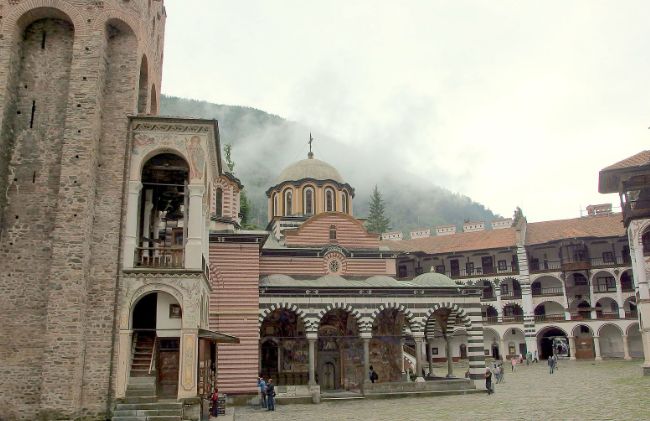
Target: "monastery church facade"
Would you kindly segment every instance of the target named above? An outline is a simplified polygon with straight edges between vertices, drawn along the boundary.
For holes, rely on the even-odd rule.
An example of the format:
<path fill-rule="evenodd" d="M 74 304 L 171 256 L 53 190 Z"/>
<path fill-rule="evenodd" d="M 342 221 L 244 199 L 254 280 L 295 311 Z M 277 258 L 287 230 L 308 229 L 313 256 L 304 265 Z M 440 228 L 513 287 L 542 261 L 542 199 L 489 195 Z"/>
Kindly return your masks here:
<path fill-rule="evenodd" d="M 0 304 L 0 418 L 10 420 L 59 419 L 90 420 L 121 419 L 132 411 L 146 411 L 160 399 L 172 400 L 166 410 L 186 419 L 205 419 L 206 399 L 215 386 L 235 402 L 256 399 L 258 374 L 276 379 L 279 398 L 318 402 L 322 393 L 369 394 L 454 391 L 481 388 L 486 356 L 495 358 L 492 345 L 507 338 L 486 339 L 484 324 L 504 323 L 503 312 L 491 320 L 486 313 L 485 284 L 435 268 L 436 252 L 405 242 L 382 241 L 379 235 L 369 233 L 353 214 L 355 190 L 333 166 L 316 158 L 313 153 L 281 170 L 267 189 L 269 224 L 265 230 L 245 230 L 240 227 L 240 193 L 244 186 L 223 164 L 217 121 L 158 116 L 166 12 L 162 0 L 0 0 Z M 634 279 L 643 279 L 641 296 L 637 285 L 634 311 L 647 316 L 647 275 L 643 239 L 633 248 Z M 536 347 L 532 301 L 523 320 L 525 351 Z M 526 251 L 514 228 L 508 228 L 521 272 Z M 647 215 L 638 212 L 629 234 L 645 238 Z M 453 359 L 468 359 L 469 377 L 453 372 Z M 647 331 L 642 324 L 636 328 L 644 337 L 638 348 L 650 354 Z M 367 381 L 370 365 L 381 375 L 378 384 Z M 448 362 L 444 370 L 433 370 L 435 361 Z M 597 312 L 590 304 L 574 313 Z M 606 189 L 622 189 L 616 178 Z"/>

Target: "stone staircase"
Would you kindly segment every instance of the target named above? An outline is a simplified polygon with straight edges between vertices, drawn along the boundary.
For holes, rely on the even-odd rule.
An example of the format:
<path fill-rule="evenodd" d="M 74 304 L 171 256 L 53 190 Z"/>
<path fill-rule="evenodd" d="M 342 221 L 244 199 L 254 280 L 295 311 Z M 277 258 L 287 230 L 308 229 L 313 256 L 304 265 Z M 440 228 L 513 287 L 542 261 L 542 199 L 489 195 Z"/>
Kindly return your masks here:
<path fill-rule="evenodd" d="M 183 408 L 182 403 L 174 400 L 158 400 L 156 390 L 156 374 L 154 370 L 150 374 L 151 361 L 154 351 L 155 335 L 141 335 L 136 338 L 133 354 L 129 381 L 124 399 L 117 403 L 113 414 L 112 421 L 182 421 Z"/>

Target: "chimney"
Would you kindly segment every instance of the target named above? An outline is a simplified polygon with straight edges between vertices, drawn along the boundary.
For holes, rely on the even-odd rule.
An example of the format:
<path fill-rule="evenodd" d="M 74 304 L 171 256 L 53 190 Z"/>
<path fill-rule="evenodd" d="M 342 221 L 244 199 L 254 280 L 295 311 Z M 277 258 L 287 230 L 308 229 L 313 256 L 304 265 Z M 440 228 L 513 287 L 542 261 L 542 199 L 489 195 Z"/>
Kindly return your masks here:
<path fill-rule="evenodd" d="M 606 203 L 608 204 L 603 204 L 591 205 L 587 206 L 587 210 L 588 216 L 609 215 L 612 214 L 612 207 L 611 203 Z"/>
<path fill-rule="evenodd" d="M 397 241 L 402 240 L 403 236 L 402 232 L 396 231 L 383 233 L 382 232 L 381 237 L 382 240 Z"/>
<path fill-rule="evenodd" d="M 436 232 L 436 235 L 440 236 L 447 235 L 452 235 L 456 233 L 456 226 L 454 225 L 441 225 L 443 226 L 438 226 L 435 228 Z"/>
<path fill-rule="evenodd" d="M 485 225 L 484 221 L 468 221 L 470 222 L 465 222 L 463 226 L 463 232 L 469 232 L 484 231 L 485 229 Z"/>
<path fill-rule="evenodd" d="M 506 219 L 501 219 L 492 221 L 491 223 L 491 227 L 493 230 L 509 228 L 512 227 L 513 222 L 513 218 L 504 218 Z"/>
<path fill-rule="evenodd" d="M 431 231 L 428 227 L 427 229 L 418 229 L 410 232 L 410 238 L 412 239 L 427 238 L 431 236 Z"/>

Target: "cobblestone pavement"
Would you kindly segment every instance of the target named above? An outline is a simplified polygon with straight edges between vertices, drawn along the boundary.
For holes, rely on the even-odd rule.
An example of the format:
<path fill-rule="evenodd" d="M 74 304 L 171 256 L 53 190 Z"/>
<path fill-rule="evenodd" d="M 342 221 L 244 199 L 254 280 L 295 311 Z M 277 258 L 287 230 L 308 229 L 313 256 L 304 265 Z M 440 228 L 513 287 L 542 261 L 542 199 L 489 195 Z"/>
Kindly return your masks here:
<path fill-rule="evenodd" d="M 496 393 L 490 396 L 486 394 L 475 394 L 460 396 L 423 397 L 394 399 L 324 402 L 319 405 L 278 405 L 275 412 L 247 407 L 236 408 L 235 420 L 278 420 L 287 421 L 328 420 L 332 421 L 345 420 L 363 421 L 386 420 L 430 420 L 434 419 L 469 420 L 650 420 L 650 377 L 641 377 L 640 361 L 566 361 L 560 360 L 558 372 L 549 376 L 547 364 L 543 362 L 529 366 L 519 366 L 514 373 L 507 371 L 504 384 L 496 385 Z M 457 374 L 464 372 L 462 367 L 456 367 Z"/>

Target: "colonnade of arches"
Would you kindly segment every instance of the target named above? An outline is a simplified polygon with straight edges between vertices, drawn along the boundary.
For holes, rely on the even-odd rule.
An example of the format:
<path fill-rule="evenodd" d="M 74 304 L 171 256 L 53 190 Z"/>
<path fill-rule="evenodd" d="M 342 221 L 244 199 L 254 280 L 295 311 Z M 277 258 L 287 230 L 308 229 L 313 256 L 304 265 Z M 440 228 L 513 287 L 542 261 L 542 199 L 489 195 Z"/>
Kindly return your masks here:
<path fill-rule="evenodd" d="M 443 353 L 451 363 L 452 355 L 449 351 L 459 336 L 467 337 L 467 329 L 472 326 L 468 317 L 453 307 L 443 307 L 432 309 L 423 317 L 417 318 L 408 310 L 401 306 L 380 308 L 370 317 L 362 316 L 349 306 L 333 307 L 321 311 L 317 318 L 307 317 L 303 311 L 294 306 L 282 306 L 265 310 L 260 317 L 260 374 L 282 385 L 318 384 L 322 390 L 338 390 L 361 391 L 368 380 L 368 372 L 370 365 L 378 375 L 381 382 L 393 382 L 405 380 L 409 373 L 415 376 L 433 376 L 431 363 L 427 366 L 435 357 L 432 352 L 434 342 L 442 340 L 447 352 Z M 453 375 L 450 363 L 448 369 L 439 376 Z M 467 339 L 457 345 L 463 345 L 467 358 Z"/>

